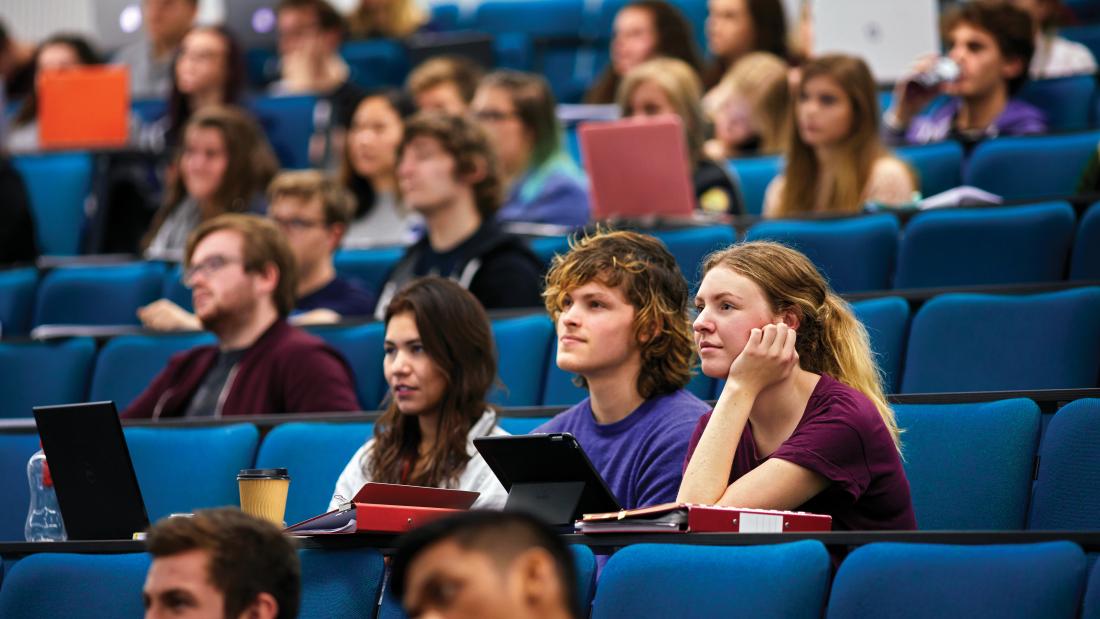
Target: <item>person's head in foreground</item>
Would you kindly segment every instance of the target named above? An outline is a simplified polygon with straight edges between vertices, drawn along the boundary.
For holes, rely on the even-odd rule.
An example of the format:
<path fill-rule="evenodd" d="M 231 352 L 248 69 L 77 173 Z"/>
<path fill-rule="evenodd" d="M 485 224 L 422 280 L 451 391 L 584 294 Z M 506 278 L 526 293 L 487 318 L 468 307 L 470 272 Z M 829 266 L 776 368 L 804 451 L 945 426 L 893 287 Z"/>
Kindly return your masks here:
<path fill-rule="evenodd" d="M 578 239 L 565 255 L 555 256 L 548 274 L 544 295 L 545 306 L 555 321 L 558 339 L 557 364 L 563 370 L 578 374 L 581 382 L 591 389 L 594 383 L 630 381 L 640 398 L 645 399 L 674 392 L 688 384 L 694 356 L 687 309 L 688 289 L 677 263 L 662 242 L 651 236 L 629 231 L 608 231 Z"/>
<path fill-rule="evenodd" d="M 153 559 L 142 591 L 146 618 L 175 617 L 194 619 L 294 619 L 299 611 L 301 570 L 297 553 L 289 539 L 273 524 L 247 515 L 234 507 L 198 511 L 191 517 L 168 517 L 155 524 L 147 533 L 146 546 Z"/>
<path fill-rule="evenodd" d="M 392 590 L 412 619 L 432 617 L 493 619 L 573 618 L 580 616 L 574 564 L 568 548 L 552 530 L 532 516 L 513 512 L 472 511 L 433 522 L 403 537 L 393 561 L 391 582 Z"/>

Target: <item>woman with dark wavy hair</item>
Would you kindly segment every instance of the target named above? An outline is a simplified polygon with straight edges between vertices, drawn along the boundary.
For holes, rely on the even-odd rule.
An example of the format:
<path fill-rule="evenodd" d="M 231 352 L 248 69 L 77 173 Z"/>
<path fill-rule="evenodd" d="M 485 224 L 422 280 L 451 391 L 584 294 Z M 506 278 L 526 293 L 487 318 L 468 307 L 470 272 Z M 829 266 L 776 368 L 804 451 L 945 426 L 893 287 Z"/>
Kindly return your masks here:
<path fill-rule="evenodd" d="M 383 372 L 390 389 L 390 403 L 374 427 L 374 435 L 353 456 L 338 479 L 330 509 L 353 497 L 367 481 L 469 490 L 481 493 L 474 507 L 503 508 L 507 493 L 472 444 L 474 438 L 507 434 L 497 424 L 497 413 L 487 404 L 486 397 L 496 378 L 496 364 L 490 324 L 483 307 L 471 293 L 452 281 L 438 277 L 425 277 L 413 281 L 400 289 L 386 308 Z"/>

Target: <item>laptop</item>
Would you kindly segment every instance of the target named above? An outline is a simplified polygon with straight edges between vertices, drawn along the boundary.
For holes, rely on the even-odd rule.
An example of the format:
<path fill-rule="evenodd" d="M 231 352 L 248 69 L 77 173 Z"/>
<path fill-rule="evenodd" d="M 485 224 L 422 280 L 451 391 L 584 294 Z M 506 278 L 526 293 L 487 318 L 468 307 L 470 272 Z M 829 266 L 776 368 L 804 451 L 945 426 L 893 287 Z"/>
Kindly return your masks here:
<path fill-rule="evenodd" d="M 496 67 L 492 36 L 474 32 L 442 32 L 414 34 L 405 40 L 405 45 L 410 67 L 416 67 L 425 61 L 435 57 L 444 56 L 465 58 L 485 69 Z"/>
<path fill-rule="evenodd" d="M 130 540 L 133 534 L 148 529 L 149 520 L 116 409 L 112 401 L 36 407 L 33 411 L 43 449 L 49 465 L 67 534 L 69 540 Z"/>
<path fill-rule="evenodd" d="M 591 462 L 574 436 L 568 433 L 480 437 L 474 439 L 474 445 L 503 486 L 509 493 L 505 509 L 527 511 L 539 517 L 550 524 L 570 527 L 585 514 L 621 510 L 620 504 Z"/>
<path fill-rule="evenodd" d="M 93 8 L 96 37 L 104 51 L 112 52 L 140 40 L 143 36 L 142 31 L 143 21 L 142 0 L 94 0 Z"/>
<path fill-rule="evenodd" d="M 578 130 L 583 162 L 590 182 L 590 198 L 593 221 L 611 218 L 636 219 L 664 218 L 671 219 L 687 219 L 692 217 L 696 201 L 688 160 L 686 140 L 680 119 L 673 115 L 650 117 L 634 117 L 616 121 L 582 123 Z"/>
<path fill-rule="evenodd" d="M 96 65 L 42 73 L 37 79 L 39 145 L 43 149 L 101 148 L 124 147 L 129 141 L 130 92 L 128 67 L 117 65 Z"/>
<path fill-rule="evenodd" d="M 231 0 L 225 3 L 225 25 L 234 35 L 238 43 L 242 49 L 273 49 L 277 47 L 278 37 L 276 26 L 276 10 L 279 0 Z"/>
<path fill-rule="evenodd" d="M 894 83 L 906 75 L 911 64 L 921 55 L 941 52 L 938 0 L 913 0 L 895 1 L 869 0 L 812 0 L 813 54 L 843 53 L 860 57 L 867 62 L 876 81 L 880 84 Z"/>

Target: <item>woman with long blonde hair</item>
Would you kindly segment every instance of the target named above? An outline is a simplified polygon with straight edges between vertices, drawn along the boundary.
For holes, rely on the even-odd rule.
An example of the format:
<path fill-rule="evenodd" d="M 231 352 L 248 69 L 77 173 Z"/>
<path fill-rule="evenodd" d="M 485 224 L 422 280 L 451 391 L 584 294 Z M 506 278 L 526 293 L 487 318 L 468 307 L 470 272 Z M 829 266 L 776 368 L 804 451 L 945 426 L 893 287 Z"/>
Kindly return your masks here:
<path fill-rule="evenodd" d="M 704 98 L 703 105 L 714 124 L 714 138 L 705 143 L 704 152 L 715 160 L 746 156 L 778 154 L 786 147 L 791 126 L 790 111 L 791 100 L 788 82 L 788 65 L 783 59 L 766 52 L 751 52 L 740 59 L 713 90 Z"/>
<path fill-rule="evenodd" d="M 804 65 L 793 108 L 793 127 L 788 141 L 786 172 L 772 181 L 766 192 L 764 217 L 783 217 L 806 213 L 858 213 L 868 201 L 897 206 L 912 201 L 917 188 L 913 171 L 885 149 L 880 138 L 879 113 L 875 83 L 867 65 L 859 58 L 837 54 L 812 59 Z"/>
<path fill-rule="evenodd" d="M 851 530 L 872 529 L 905 530 L 917 528 L 909 486 L 902 464 L 900 432 L 883 392 L 881 375 L 873 359 L 868 336 L 846 302 L 835 294 L 805 255 L 775 242 L 753 242 L 734 245 L 709 256 L 703 264 L 704 276 L 696 297 L 695 337 L 705 376 L 727 380 L 713 411 L 701 418 L 689 447 L 688 461 L 677 500 L 681 502 L 802 511 L 832 515 L 834 529 Z"/>

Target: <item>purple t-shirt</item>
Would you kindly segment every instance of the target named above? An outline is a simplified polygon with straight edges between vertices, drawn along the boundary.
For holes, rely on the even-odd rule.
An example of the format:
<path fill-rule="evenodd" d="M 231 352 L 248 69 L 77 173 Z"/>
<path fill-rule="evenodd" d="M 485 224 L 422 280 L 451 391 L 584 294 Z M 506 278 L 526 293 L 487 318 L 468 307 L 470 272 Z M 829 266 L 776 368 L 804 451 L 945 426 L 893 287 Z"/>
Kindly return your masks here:
<path fill-rule="evenodd" d="M 822 375 L 793 434 L 768 456 L 757 456 L 750 423 L 746 425 L 734 455 L 730 484 L 770 458 L 779 458 L 818 473 L 830 482 L 826 489 L 799 507 L 800 511 L 832 515 L 834 530 L 915 530 L 916 524 L 908 481 L 891 435 L 874 404 L 864 394 L 826 375 Z M 691 440 L 685 465 L 694 451 L 711 416 L 708 411 L 699 421 Z"/>
<path fill-rule="evenodd" d="M 648 399 L 621 421 L 609 424 L 597 424 L 588 398 L 535 429 L 532 433 L 572 433 L 623 508 L 629 509 L 675 501 L 682 477 L 682 467 L 693 428 L 710 406 L 683 389 L 673 393 Z"/>

